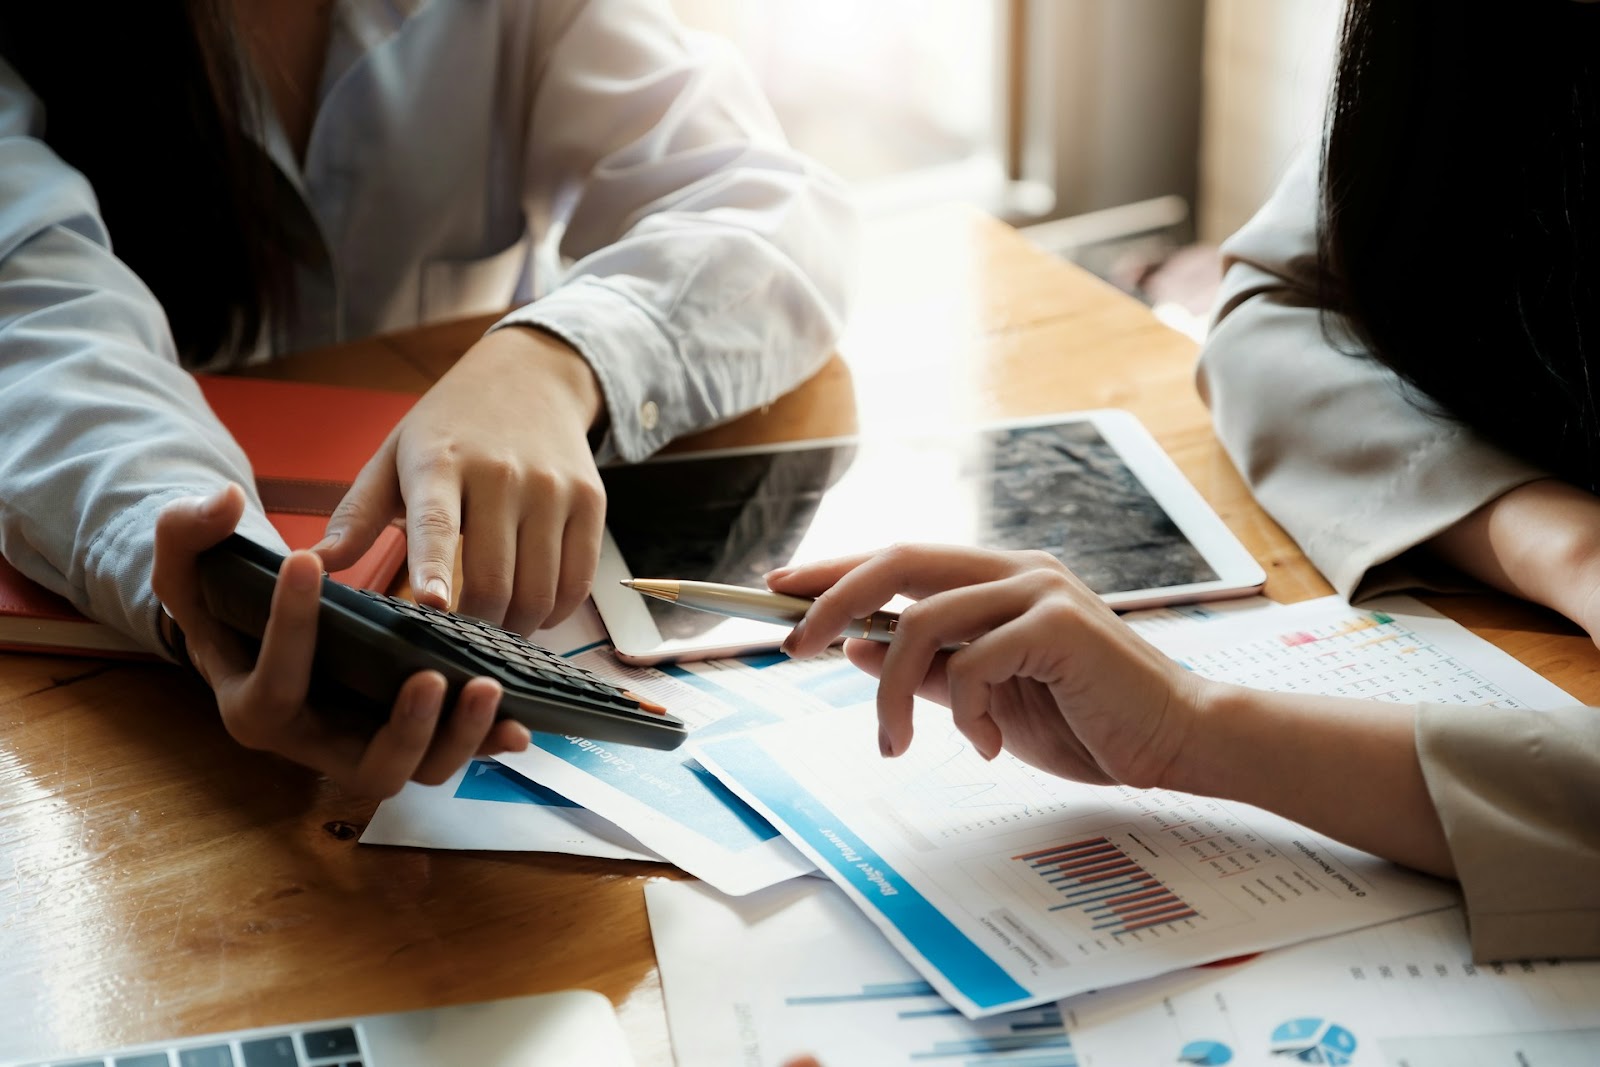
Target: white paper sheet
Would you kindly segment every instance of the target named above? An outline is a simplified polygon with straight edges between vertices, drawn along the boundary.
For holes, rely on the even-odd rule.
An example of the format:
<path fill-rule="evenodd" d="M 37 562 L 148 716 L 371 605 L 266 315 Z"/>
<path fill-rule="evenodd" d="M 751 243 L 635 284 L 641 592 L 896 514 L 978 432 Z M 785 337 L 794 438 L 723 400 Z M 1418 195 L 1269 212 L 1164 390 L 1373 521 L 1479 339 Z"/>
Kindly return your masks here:
<path fill-rule="evenodd" d="M 933 990 L 833 884 L 807 877 L 738 898 L 726 897 L 700 882 L 648 881 L 645 894 L 676 1061 L 697 1067 L 778 1067 L 793 1055 L 810 1052 L 826 1067 L 909 1067 L 930 1062 L 1008 1067 L 1074 1067 L 1058 1008 L 1048 1005 L 976 1021 L 963 1018 Z"/>
<path fill-rule="evenodd" d="M 551 788 L 626 830 L 650 849 L 723 892 L 737 896 L 813 871 L 814 863 L 792 847 L 771 824 L 709 774 L 684 751 L 668 753 L 595 744 L 578 738 L 538 736 L 528 752 L 497 757 L 503 764 Z M 617 663 L 604 644 L 574 652 L 575 660 L 602 677 L 658 700 L 694 727 L 694 738 L 710 739 L 870 700 L 876 682 L 849 664 L 838 649 L 807 661 L 794 661 L 781 654 L 656 668 L 636 668 Z"/>
<path fill-rule="evenodd" d="M 1149 637 L 1161 649 L 1198 673 L 1257 688 L 1330 694 L 1406 703 L 1443 703 L 1550 708 L 1574 704 L 1574 698 L 1483 639 L 1410 597 L 1387 597 L 1352 608 L 1333 596 L 1286 606 L 1269 613 L 1242 613 L 1216 626 L 1167 631 Z"/>
<path fill-rule="evenodd" d="M 1454 903 L 1454 887 L 1401 870 L 1257 809 L 1174 793 L 1079 786 L 1042 775 L 1005 756 L 987 765 L 971 751 L 940 708 L 918 708 L 918 742 L 901 758 L 885 762 L 876 755 L 876 721 L 866 707 L 842 710 L 696 746 L 703 763 L 776 824 L 839 883 L 941 992 L 972 1017 L 1146 977 L 1205 961 L 1377 923 Z M 1561 691 L 1449 620 L 1356 610 L 1330 600 L 1196 628 L 1183 638 L 1183 661 L 1203 672 L 1271 686 L 1393 699 L 1543 705 L 1570 701 Z M 1336 758 L 1317 773 L 1338 774 Z"/>
<path fill-rule="evenodd" d="M 398 795 L 382 801 L 360 838 L 361 843 L 466 850 L 542 851 L 606 858 L 659 861 L 660 857 L 608 821 L 493 762 L 475 760 L 438 788 L 408 783 Z M 591 604 L 585 604 L 558 627 L 538 632 L 533 639 L 543 647 L 560 650 L 590 645 L 604 637 L 603 627 Z"/>
<path fill-rule="evenodd" d="M 1074 1047 L 1084 1067 L 1171 1063 L 1249 1067 L 1305 1062 L 1362 1067 L 1590 1067 L 1600 1061 L 1600 963 L 1473 965 L 1461 910 L 1450 909 L 1269 953 L 1248 965 L 1218 973 L 1193 972 L 1144 988 L 1116 989 L 1066 1001 Z"/>
<path fill-rule="evenodd" d="M 553 852 L 594 857 L 661 862 L 660 857 L 602 818 L 488 760 L 473 760 L 442 786 L 429 787 L 411 783 L 380 805 L 360 838 L 361 843 L 451 849 Z"/>
<path fill-rule="evenodd" d="M 620 827 L 508 767 L 496 774 L 479 761 L 441 786 L 432 788 L 410 783 L 396 796 L 383 801 L 361 836 L 361 843 L 456 849 L 559 852 L 609 858 L 655 860 L 662 858 Z M 688 825 L 662 828 L 653 835 L 659 840 L 687 842 L 679 854 L 711 853 L 701 870 L 734 869 L 724 883 L 738 887 L 750 881 L 736 870 L 747 861 L 758 874 L 769 866 L 761 843 L 773 837 L 758 815 L 714 785 L 709 788 L 721 797 L 704 797 L 705 781 L 678 756 L 657 761 L 678 767 L 671 777 L 706 802 L 703 819 L 686 807 L 681 819 L 723 839 L 727 857 L 694 841 L 699 832 Z M 566 653 L 587 649 L 585 662 L 615 671 L 616 666 L 605 654 L 605 631 L 597 615 L 587 603 L 558 627 L 534 634 L 535 643 Z M 1259 597 L 1212 605 L 1191 605 L 1138 612 L 1125 616 L 1144 632 L 1180 631 L 1185 625 L 1271 604 Z M 872 684 L 839 662 L 777 670 L 779 684 L 799 680 L 802 688 L 824 679 L 823 698 L 838 697 L 839 687 Z M 811 868 L 781 844 L 774 849 L 784 860 L 770 867 L 770 877 L 788 877 L 795 868 Z M 629 820 L 654 821 L 620 799 L 606 804 Z M 618 790 L 648 805 L 649 790 L 621 785 Z M 614 785 L 627 776 L 613 773 L 614 767 L 600 769 L 598 776 Z M 553 771 L 563 781 L 581 776 L 570 766 Z M 521 769 L 536 775 L 552 770 L 525 765 Z M 726 728 L 738 728 L 743 721 L 735 712 Z M 578 790 L 586 795 L 600 787 L 584 783 Z M 691 694 L 690 704 L 702 704 L 700 694 Z M 737 818 L 728 820 L 729 801 Z"/>
<path fill-rule="evenodd" d="M 1121 614 L 1122 620 L 1150 641 L 1158 635 L 1188 630 L 1198 623 L 1229 621 L 1246 614 L 1254 614 L 1281 610 L 1285 606 L 1259 595 L 1231 599 L 1140 610 Z"/>

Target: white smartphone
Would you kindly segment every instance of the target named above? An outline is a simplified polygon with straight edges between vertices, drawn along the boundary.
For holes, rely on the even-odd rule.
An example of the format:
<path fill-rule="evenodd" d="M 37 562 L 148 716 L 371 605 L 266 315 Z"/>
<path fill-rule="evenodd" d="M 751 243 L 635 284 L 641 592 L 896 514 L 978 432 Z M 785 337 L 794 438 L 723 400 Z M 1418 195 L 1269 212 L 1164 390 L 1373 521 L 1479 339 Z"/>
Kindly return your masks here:
<path fill-rule="evenodd" d="M 627 578 L 692 579 L 764 588 L 763 574 L 778 566 L 871 550 L 899 542 L 940 542 L 1004 549 L 1043 549 L 1058 558 L 1117 610 L 1253 594 L 1264 584 L 1264 572 L 1136 419 L 1125 411 L 1101 410 L 1014 421 L 965 431 L 896 438 L 840 438 L 676 455 L 601 470 L 608 494 L 607 528 L 592 597 L 620 658 L 635 665 L 774 650 L 789 630 L 780 625 L 724 617 L 647 598 L 617 584 Z"/>

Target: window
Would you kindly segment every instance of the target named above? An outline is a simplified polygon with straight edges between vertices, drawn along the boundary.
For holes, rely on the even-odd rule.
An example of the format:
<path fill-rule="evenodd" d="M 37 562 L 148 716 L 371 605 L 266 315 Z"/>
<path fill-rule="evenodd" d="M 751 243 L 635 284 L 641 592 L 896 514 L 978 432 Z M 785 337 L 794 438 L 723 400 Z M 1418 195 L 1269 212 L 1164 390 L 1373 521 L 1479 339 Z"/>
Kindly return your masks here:
<path fill-rule="evenodd" d="M 1008 4 L 973 0 L 673 0 L 678 12 L 687 24 L 731 39 L 750 62 L 793 144 L 855 184 L 869 210 L 947 199 L 972 200 L 998 211 L 1007 182 L 1005 49 Z"/>

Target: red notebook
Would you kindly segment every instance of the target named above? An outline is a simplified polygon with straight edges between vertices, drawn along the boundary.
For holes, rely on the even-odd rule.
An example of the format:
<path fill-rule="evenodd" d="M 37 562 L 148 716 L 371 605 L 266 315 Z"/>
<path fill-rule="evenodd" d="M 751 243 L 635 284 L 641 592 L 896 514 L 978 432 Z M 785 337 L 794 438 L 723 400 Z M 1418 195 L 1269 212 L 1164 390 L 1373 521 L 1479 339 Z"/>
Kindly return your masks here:
<path fill-rule="evenodd" d="M 390 392 L 236 377 L 200 375 L 196 377 L 209 404 L 249 457 L 267 516 L 291 548 L 308 548 L 322 539 L 327 518 L 358 472 L 417 398 Z M 115 630 L 80 615 L 71 604 L 21 575 L 0 558 L 0 649 L 98 656 L 144 654 L 143 647 Z M 355 588 L 386 589 L 406 561 L 404 532 L 390 526 L 357 563 L 331 577 Z"/>

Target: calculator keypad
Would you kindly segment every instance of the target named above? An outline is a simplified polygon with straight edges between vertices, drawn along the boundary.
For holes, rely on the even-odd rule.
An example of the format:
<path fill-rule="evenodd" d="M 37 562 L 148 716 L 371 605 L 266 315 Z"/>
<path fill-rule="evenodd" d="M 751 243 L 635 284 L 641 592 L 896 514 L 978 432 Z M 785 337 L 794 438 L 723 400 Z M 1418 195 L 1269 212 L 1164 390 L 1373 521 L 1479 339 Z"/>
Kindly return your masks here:
<path fill-rule="evenodd" d="M 625 710 L 666 714 L 664 707 L 604 681 L 588 671 L 515 633 L 491 624 L 371 591 L 363 590 L 364 595 L 385 605 L 407 617 L 456 640 L 463 641 L 512 674 L 525 686 L 545 690 L 554 695 Z"/>

